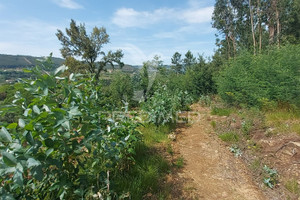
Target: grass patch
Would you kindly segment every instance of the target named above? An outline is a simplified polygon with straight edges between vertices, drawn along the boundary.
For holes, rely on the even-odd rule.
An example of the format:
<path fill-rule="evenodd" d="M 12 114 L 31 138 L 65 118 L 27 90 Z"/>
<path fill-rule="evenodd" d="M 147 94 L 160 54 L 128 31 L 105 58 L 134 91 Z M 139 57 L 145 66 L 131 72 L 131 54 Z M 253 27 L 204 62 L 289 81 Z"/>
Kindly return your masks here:
<path fill-rule="evenodd" d="M 139 127 L 141 128 L 139 130 L 142 132 L 144 141 L 147 146 L 153 146 L 154 144 L 166 142 L 168 141 L 168 134 L 177 126 L 173 124 L 171 124 L 163 125 L 158 127 L 152 124 L 148 124 L 143 127 Z"/>
<path fill-rule="evenodd" d="M 227 108 L 223 108 L 213 107 L 211 113 L 213 115 L 224 116 L 228 116 L 230 115 L 232 111 L 231 110 Z"/>
<path fill-rule="evenodd" d="M 239 141 L 239 135 L 237 133 L 233 132 L 225 132 L 227 133 L 223 133 L 217 136 L 222 140 L 222 141 L 230 143 L 234 143 Z"/>
<path fill-rule="evenodd" d="M 184 159 L 181 155 L 181 157 L 177 158 L 175 164 L 176 167 L 179 168 L 183 168 L 184 164 Z"/>
<path fill-rule="evenodd" d="M 173 149 L 170 143 L 168 143 L 167 146 L 166 151 L 171 155 L 175 154 L 174 153 Z"/>
<path fill-rule="evenodd" d="M 259 171 L 261 167 L 262 163 L 261 164 L 261 159 L 257 158 L 253 160 L 250 165 L 250 169 L 255 172 Z"/>
<path fill-rule="evenodd" d="M 214 130 L 216 127 L 216 121 L 211 121 L 211 125 L 213 128 Z"/>
<path fill-rule="evenodd" d="M 158 152 L 156 148 L 157 144 L 161 144 L 165 145 L 169 144 L 168 138 L 168 134 L 173 130 L 174 126 L 171 124 L 157 127 L 153 125 L 145 125 L 144 127 L 140 127 L 140 131 L 141 131 L 143 135 L 144 141 L 135 146 L 136 153 L 135 157 L 135 164 L 126 172 L 115 175 L 114 180 L 115 184 L 113 188 L 119 194 L 124 194 L 129 193 L 131 200 L 137 200 L 144 199 L 146 194 L 150 193 L 156 197 L 163 198 L 168 195 L 168 188 L 162 186 L 162 178 L 170 171 L 171 167 L 170 163 Z M 173 150 L 171 149 L 169 153 Z"/>
<path fill-rule="evenodd" d="M 285 184 L 286 189 L 290 191 L 292 193 L 298 195 L 300 195 L 300 188 L 298 183 L 296 179 L 290 179 L 292 180 L 288 180 Z"/>
<path fill-rule="evenodd" d="M 265 114 L 266 118 L 266 124 L 267 126 L 275 128 L 277 132 L 282 133 L 296 133 L 300 135 L 300 115 L 298 111 L 280 110 L 278 111 L 272 111 L 268 112 Z"/>

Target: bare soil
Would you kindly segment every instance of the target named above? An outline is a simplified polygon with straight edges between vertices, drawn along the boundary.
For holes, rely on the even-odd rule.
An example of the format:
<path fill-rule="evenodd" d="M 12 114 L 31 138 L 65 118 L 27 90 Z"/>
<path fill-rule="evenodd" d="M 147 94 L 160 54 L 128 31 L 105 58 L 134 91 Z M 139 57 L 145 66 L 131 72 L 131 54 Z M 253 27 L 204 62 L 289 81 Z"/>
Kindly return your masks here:
<path fill-rule="evenodd" d="M 199 199 L 214 200 L 218 199 L 243 200 L 259 200 L 268 199 L 261 190 L 257 184 L 253 181 L 252 174 L 241 158 L 236 157 L 230 152 L 228 147 L 218 137 L 214 132 L 210 123 L 212 119 L 217 117 L 210 115 L 210 109 L 202 107 L 196 103 L 191 109 L 199 115 L 190 116 L 194 122 L 188 127 L 187 126 L 179 127 L 176 131 L 176 141 L 172 143 L 172 146 L 175 151 L 175 156 L 177 159 L 182 156 L 184 160 L 184 167 L 174 172 L 167 177 L 166 184 L 169 184 L 171 188 L 171 194 L 170 199 Z"/>

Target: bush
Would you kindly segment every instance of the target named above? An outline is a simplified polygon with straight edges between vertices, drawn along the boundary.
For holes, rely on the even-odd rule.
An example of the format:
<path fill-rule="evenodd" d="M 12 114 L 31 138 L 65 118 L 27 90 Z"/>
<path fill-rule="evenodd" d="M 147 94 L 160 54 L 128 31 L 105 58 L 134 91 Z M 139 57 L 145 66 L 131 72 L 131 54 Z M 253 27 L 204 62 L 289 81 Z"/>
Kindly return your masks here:
<path fill-rule="evenodd" d="M 14 106 L 22 105 L 23 114 L 16 122 L 0 129 L 0 152 L 2 156 L 0 160 L 0 179 L 1 185 L 0 196 L 9 199 L 77 199 L 81 198 L 88 199 L 98 193 L 105 197 L 113 196 L 113 187 L 109 187 L 111 182 L 109 177 L 121 170 L 128 169 L 134 161 L 133 157 L 135 144 L 140 140 L 140 134 L 136 129 L 137 125 L 129 118 L 122 116 L 116 122 L 108 118 L 105 114 L 101 114 L 98 103 L 99 99 L 98 89 L 93 80 L 75 74 L 65 77 L 60 76 L 65 66 L 60 67 L 54 73 L 43 73 L 43 69 L 37 66 L 31 70 L 36 76 L 35 80 L 24 81 L 23 86 L 35 96 L 29 101 L 21 93 L 17 93 Z"/>
<path fill-rule="evenodd" d="M 199 55 L 199 62 L 188 69 L 185 75 L 186 87 L 187 91 L 196 99 L 200 97 L 202 95 L 212 94 L 216 92 L 216 89 L 215 82 L 213 79 L 213 74 L 215 73 L 215 69 L 213 67 L 211 63 L 210 64 L 206 63 L 203 57 Z"/>
<path fill-rule="evenodd" d="M 169 123 L 174 121 L 176 118 L 177 111 L 184 110 L 188 108 L 187 106 L 192 103 L 192 99 L 187 92 L 179 91 L 181 90 L 172 91 L 168 90 L 167 86 L 163 85 L 165 86 L 159 86 L 152 96 L 144 103 L 142 107 L 143 109 L 146 113 L 148 117 L 148 121 L 151 123 L 155 124 L 157 126 L 163 124 Z"/>
<path fill-rule="evenodd" d="M 244 52 L 234 60 L 231 60 L 220 74 L 217 79 L 218 92 L 222 99 L 229 104 L 245 104 L 251 106 L 265 106 L 266 102 L 268 106 L 272 105 L 272 101 L 279 102 L 286 102 L 300 106 L 300 89 L 299 91 L 300 83 L 300 45 L 290 45 L 276 49 L 272 49 L 268 52 L 260 55 L 254 56 L 248 52 Z"/>

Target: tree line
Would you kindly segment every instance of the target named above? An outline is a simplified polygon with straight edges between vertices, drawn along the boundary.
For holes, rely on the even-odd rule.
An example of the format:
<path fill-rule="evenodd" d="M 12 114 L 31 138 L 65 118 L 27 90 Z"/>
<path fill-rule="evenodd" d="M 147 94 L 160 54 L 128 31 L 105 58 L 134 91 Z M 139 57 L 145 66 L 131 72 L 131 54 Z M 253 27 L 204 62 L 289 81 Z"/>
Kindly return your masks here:
<path fill-rule="evenodd" d="M 246 49 L 253 52 L 253 54 L 261 53 L 264 50 L 270 46 L 275 45 L 280 46 L 288 43 L 299 44 L 300 38 L 300 2 L 296 0 L 217 0 L 215 6 L 212 19 L 213 21 L 212 26 L 218 30 L 218 38 L 215 44 L 219 47 L 218 52 L 224 55 L 228 59 L 236 56 L 241 49 Z"/>

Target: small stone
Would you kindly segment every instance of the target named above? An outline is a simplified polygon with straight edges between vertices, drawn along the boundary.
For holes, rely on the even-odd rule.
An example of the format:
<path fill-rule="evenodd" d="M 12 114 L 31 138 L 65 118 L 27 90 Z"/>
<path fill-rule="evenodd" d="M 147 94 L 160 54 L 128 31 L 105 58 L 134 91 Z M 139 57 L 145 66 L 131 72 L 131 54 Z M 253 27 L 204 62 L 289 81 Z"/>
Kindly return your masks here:
<path fill-rule="evenodd" d="M 172 140 L 173 141 L 177 140 L 176 139 L 176 135 L 173 133 L 172 133 L 168 135 L 168 139 Z"/>

